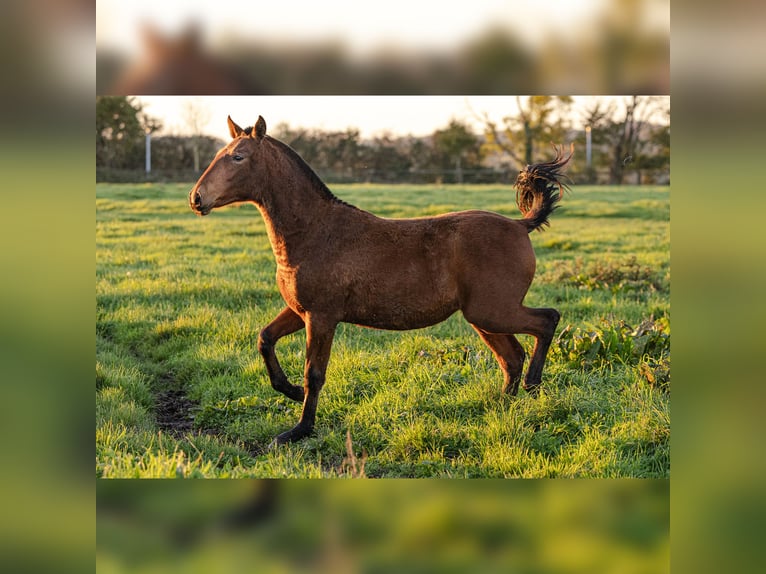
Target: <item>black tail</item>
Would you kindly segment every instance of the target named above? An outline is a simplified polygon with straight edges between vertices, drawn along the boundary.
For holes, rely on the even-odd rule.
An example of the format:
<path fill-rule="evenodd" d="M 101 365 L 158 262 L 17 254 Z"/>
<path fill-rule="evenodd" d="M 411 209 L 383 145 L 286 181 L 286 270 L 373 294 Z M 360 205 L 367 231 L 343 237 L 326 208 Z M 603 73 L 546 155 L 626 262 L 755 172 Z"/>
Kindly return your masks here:
<path fill-rule="evenodd" d="M 565 156 L 562 148 L 554 146 L 557 155 L 552 161 L 526 166 L 518 175 L 515 184 L 517 204 L 524 217 L 521 221 L 525 224 L 529 232 L 536 229 L 540 230 L 545 226 L 549 225 L 548 217 L 558 206 L 564 191 L 569 187 L 560 180 L 564 177 L 560 170 L 572 159 L 575 144 L 571 144 L 569 156 Z"/>

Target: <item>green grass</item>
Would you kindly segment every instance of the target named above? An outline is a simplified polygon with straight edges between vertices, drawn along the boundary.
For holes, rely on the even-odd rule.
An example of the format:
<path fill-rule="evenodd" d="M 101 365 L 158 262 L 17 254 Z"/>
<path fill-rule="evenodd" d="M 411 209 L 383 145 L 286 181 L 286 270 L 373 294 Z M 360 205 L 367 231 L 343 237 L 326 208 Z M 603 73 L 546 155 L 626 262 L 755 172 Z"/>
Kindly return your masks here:
<path fill-rule="evenodd" d="M 337 332 L 313 437 L 269 451 L 271 438 L 297 423 L 301 406 L 272 390 L 256 345 L 258 332 L 284 307 L 274 282 L 275 266 L 261 217 L 253 206 L 228 207 L 200 219 L 187 206 L 188 185 L 96 185 L 96 474 L 102 477 L 321 477 L 366 475 L 372 477 L 669 477 L 670 284 L 669 189 L 662 187 L 575 187 L 552 218 L 552 227 L 531 237 L 538 257 L 537 275 L 525 304 L 556 307 L 563 318 L 544 373 L 542 396 L 535 401 L 522 391 L 516 398 L 501 394 L 502 377 L 493 357 L 459 313 L 433 328 L 404 332 L 384 332 L 342 324 Z M 488 209 L 518 218 L 512 189 L 504 186 L 408 186 L 348 185 L 330 187 L 344 200 L 383 216 L 410 217 L 471 208 Z M 303 372 L 305 334 L 301 332 L 281 340 L 276 351 L 289 378 L 300 385 Z M 347 432 L 357 460 L 348 465 Z M 529 352 L 534 340 L 519 337 Z"/>

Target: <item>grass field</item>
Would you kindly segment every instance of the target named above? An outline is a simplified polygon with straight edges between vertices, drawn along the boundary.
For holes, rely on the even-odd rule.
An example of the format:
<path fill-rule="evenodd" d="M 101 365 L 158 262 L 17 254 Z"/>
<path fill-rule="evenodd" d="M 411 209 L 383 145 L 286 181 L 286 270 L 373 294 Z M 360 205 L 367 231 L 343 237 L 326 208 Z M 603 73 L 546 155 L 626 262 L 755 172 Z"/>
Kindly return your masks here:
<path fill-rule="evenodd" d="M 440 325 L 416 331 L 386 333 L 343 324 L 337 331 L 314 434 L 301 442 L 268 450 L 272 437 L 297 423 L 301 406 L 272 390 L 256 345 L 258 332 L 284 307 L 274 282 L 275 266 L 261 217 L 252 205 L 224 208 L 205 218 L 195 217 L 186 204 L 190 185 L 98 184 L 96 190 L 96 474 L 100 477 L 336 477 L 670 477 L 670 298 L 669 189 L 665 187 L 574 187 L 546 231 L 531 236 L 538 258 L 537 276 L 525 302 L 530 306 L 551 306 L 561 311 L 562 319 L 549 355 L 539 399 L 501 394 L 502 376 L 492 355 L 458 313 Z M 385 217 L 410 217 L 478 207 L 518 218 L 512 189 L 502 186 L 415 186 L 331 185 L 341 199 Z M 302 384 L 305 331 L 279 342 L 276 352 L 292 383 Z M 521 341 L 529 353 L 534 340 L 521 336 Z"/>

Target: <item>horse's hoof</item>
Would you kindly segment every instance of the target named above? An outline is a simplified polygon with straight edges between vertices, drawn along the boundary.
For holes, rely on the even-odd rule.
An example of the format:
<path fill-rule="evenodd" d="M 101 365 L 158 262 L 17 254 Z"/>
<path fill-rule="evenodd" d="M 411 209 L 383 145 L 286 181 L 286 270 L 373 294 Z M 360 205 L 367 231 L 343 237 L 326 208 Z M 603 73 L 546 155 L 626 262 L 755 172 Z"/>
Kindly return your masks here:
<path fill-rule="evenodd" d="M 295 441 L 296 439 L 291 436 L 289 430 L 288 432 L 282 433 L 274 438 L 269 445 L 268 449 L 273 450 L 277 448 L 282 445 Z"/>
<path fill-rule="evenodd" d="M 540 385 L 535 385 L 537 386 L 529 387 L 530 388 L 524 387 L 525 392 L 526 391 L 532 398 L 537 398 L 539 397 L 540 389 Z"/>
<path fill-rule="evenodd" d="M 307 431 L 299 426 L 278 435 L 273 439 L 269 446 L 269 451 L 281 445 L 288 443 L 295 442 L 307 436 L 311 433 L 311 429 Z"/>
<path fill-rule="evenodd" d="M 518 383 L 516 384 L 503 387 L 502 392 L 507 395 L 512 396 L 516 396 L 518 391 Z"/>

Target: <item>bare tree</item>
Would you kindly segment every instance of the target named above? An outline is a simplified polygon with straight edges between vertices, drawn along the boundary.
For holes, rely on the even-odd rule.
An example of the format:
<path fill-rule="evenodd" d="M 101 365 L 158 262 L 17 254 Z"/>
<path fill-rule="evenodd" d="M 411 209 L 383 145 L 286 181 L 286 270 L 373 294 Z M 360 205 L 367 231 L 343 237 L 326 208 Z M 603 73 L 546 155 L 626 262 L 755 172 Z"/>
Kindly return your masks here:
<path fill-rule="evenodd" d="M 643 96 L 632 96 L 623 100 L 621 106 L 614 100 L 607 101 L 597 100 L 585 110 L 584 123 L 592 129 L 594 144 L 608 148 L 609 184 L 618 185 L 623 183 L 626 172 L 630 169 L 636 169 L 636 176 L 640 184 L 640 170 L 642 166 L 642 158 L 650 137 L 648 130 L 652 116 L 657 114 L 661 100 L 655 97 Z"/>
<path fill-rule="evenodd" d="M 554 143 L 562 143 L 569 126 L 569 110 L 573 100 L 570 96 L 529 96 L 524 101 L 517 95 L 518 115 L 503 117 L 503 125 L 499 126 L 485 114 L 482 119 L 485 127 L 486 147 L 487 152 L 499 152 L 508 156 L 518 169 L 533 163 L 541 145 L 548 145 Z"/>
<path fill-rule="evenodd" d="M 210 121 L 211 113 L 208 107 L 200 99 L 186 99 L 183 105 L 182 116 L 190 133 L 192 144 L 194 168 L 196 172 L 200 172 L 200 141 L 202 137 L 204 126 Z"/>

